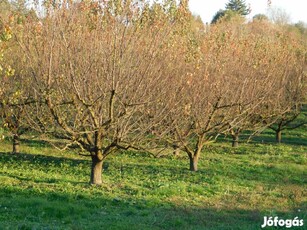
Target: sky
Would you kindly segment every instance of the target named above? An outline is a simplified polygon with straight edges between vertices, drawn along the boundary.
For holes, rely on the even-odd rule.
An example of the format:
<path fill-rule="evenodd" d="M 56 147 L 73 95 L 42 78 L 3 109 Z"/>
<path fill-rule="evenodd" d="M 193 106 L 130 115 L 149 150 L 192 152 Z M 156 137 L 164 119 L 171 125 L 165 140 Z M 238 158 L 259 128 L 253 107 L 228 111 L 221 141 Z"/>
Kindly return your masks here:
<path fill-rule="evenodd" d="M 282 10 L 286 12 L 290 17 L 291 23 L 296 23 L 300 21 L 307 23 L 307 9 L 306 5 L 307 1 L 305 0 L 271 0 L 271 7 L 277 8 Z M 204 23 L 210 23 L 215 13 L 220 9 L 225 9 L 225 5 L 229 0 L 190 0 L 189 5 L 190 9 L 193 14 L 200 15 Z M 268 7 L 267 4 L 268 0 L 245 0 L 246 4 L 250 6 L 252 10 L 250 15 L 246 18 L 250 19 L 255 15 L 260 13 L 267 14 Z"/>

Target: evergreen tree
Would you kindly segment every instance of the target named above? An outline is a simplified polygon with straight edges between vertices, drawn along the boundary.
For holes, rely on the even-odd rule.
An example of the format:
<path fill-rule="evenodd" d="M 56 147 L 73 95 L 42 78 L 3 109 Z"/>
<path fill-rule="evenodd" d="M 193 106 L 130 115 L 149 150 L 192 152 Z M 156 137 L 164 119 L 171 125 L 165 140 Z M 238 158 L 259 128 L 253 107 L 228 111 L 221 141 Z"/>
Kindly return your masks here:
<path fill-rule="evenodd" d="M 251 11 L 250 7 L 247 6 L 245 0 L 229 0 L 229 1 L 226 5 L 226 10 L 230 10 L 235 12 L 243 16 L 244 16 L 248 15 Z"/>

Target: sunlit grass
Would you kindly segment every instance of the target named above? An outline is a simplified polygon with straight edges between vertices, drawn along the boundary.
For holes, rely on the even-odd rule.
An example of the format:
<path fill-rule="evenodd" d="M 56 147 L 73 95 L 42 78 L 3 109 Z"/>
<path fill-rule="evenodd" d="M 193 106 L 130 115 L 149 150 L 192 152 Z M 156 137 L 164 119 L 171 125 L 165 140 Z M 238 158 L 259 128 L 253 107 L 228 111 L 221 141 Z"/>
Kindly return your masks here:
<path fill-rule="evenodd" d="M 0 141 L 0 229 L 191 229 L 259 229 L 264 215 L 277 215 L 282 218 L 306 217 L 306 198 L 307 146 L 303 144 L 281 144 L 254 142 L 247 144 L 242 142 L 240 148 L 231 148 L 228 142 L 213 144 L 205 148 L 199 163 L 199 172 L 188 172 L 188 159 L 183 152 L 179 157 L 167 156 L 157 159 L 145 154 L 130 152 L 120 152 L 107 159 L 109 167 L 103 173 L 104 184 L 100 187 L 89 185 L 90 160 L 70 151 L 60 152 L 39 141 L 24 141 L 21 147 L 21 154 L 12 156 L 9 152 L 11 148 L 9 141 Z M 305 135 L 299 132 L 300 138 Z"/>

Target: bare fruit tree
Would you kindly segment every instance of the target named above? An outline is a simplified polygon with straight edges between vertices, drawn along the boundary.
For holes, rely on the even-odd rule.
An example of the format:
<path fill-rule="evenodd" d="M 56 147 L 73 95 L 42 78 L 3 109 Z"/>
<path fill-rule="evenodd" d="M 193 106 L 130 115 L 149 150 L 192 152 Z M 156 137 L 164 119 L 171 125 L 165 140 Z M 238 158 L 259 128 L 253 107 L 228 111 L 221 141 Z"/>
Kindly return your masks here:
<path fill-rule="evenodd" d="M 28 127 L 24 121 L 24 108 L 30 103 L 31 99 L 29 96 L 28 79 L 23 78 L 22 74 L 16 72 L 15 68 L 22 69 L 19 58 L 16 54 L 16 43 L 12 40 L 12 35 L 18 32 L 18 23 L 21 16 L 25 16 L 19 12 L 11 11 L 11 14 L 7 13 L 7 17 L 1 19 L 1 29 L 0 31 L 1 35 L 0 44 L 2 49 L 0 69 L 0 82 L 1 86 L 0 93 L 0 115 L 2 127 L 4 127 L 12 136 L 13 148 L 12 153 L 19 153 L 20 137 L 28 128 Z"/>
<path fill-rule="evenodd" d="M 165 3 L 150 5 L 141 1 L 116 1 L 85 3 L 73 4 L 68 7 L 52 8 L 40 23 L 29 23 L 24 25 L 21 36 L 16 37 L 18 43 L 23 54 L 23 63 L 28 75 L 32 80 L 33 94 L 41 101 L 46 101 L 43 105 L 37 104 L 36 113 L 32 119 L 33 125 L 50 133 L 56 133 L 58 137 L 69 140 L 68 145 L 78 144 L 92 160 L 90 183 L 95 184 L 102 184 L 102 165 L 105 158 L 118 149 L 138 148 L 146 133 L 162 119 L 158 116 L 154 119 L 148 118 L 148 111 L 151 105 L 159 101 L 164 97 L 169 78 L 170 48 L 168 41 L 176 34 L 172 32 L 176 26 L 177 6 L 169 1 Z"/>
<path fill-rule="evenodd" d="M 172 127 L 165 132 L 165 127 L 161 127 L 160 133 L 163 139 L 171 145 L 176 146 L 188 154 L 190 165 L 190 171 L 198 171 L 198 161 L 205 146 L 221 133 L 229 132 L 235 128 L 243 127 L 248 122 L 260 123 L 263 121 L 252 121 L 263 108 L 269 108 L 260 113 L 262 117 L 269 117 L 274 115 L 274 111 L 270 112 L 275 100 L 282 97 L 284 73 L 288 68 L 280 67 L 281 60 L 287 56 L 283 50 L 283 39 L 266 33 L 256 33 L 250 26 L 229 22 L 210 27 L 210 32 L 205 35 L 203 41 L 199 46 L 197 55 L 194 55 L 192 61 L 182 60 L 184 64 L 184 71 L 177 74 L 178 89 L 173 97 L 173 102 L 170 108 L 171 114 L 165 119 L 165 126 Z M 286 58 L 283 63 L 291 59 Z"/>
<path fill-rule="evenodd" d="M 247 130 L 252 131 L 252 135 L 260 132 L 274 123 L 284 113 L 288 114 L 290 109 L 302 99 L 304 76 L 304 47 L 299 39 L 284 28 L 272 24 L 266 21 L 256 21 L 248 24 L 248 28 L 250 35 L 243 44 L 250 44 L 250 47 L 241 47 L 241 54 L 235 56 L 241 59 L 241 63 L 245 62 L 243 67 L 236 65 L 231 70 L 233 75 L 241 74 L 258 76 L 263 78 L 263 76 L 269 77 L 272 81 L 273 85 L 264 86 L 263 95 L 266 95 L 264 101 L 260 104 L 256 110 L 250 112 L 240 124 L 230 129 L 230 133 L 233 139 L 233 147 L 237 146 L 239 135 L 242 131 Z M 263 82 L 268 83 L 259 79 L 257 85 Z"/>

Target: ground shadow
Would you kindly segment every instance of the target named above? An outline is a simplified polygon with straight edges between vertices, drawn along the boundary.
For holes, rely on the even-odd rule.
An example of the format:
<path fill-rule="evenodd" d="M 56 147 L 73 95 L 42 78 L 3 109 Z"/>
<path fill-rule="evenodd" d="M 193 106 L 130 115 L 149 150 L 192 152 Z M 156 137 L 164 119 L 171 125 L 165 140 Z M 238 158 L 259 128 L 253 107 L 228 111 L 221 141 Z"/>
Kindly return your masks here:
<path fill-rule="evenodd" d="M 22 191 L 15 188 L 0 188 L 0 192 L 1 196 L 0 201 L 1 204 L 0 209 L 1 214 L 0 221 L 4 229 L 34 229 L 128 229 L 193 229 L 206 229 L 210 230 L 223 229 L 251 229 L 261 229 L 264 216 L 277 216 L 282 219 L 292 219 L 297 216 L 299 219 L 304 218 L 304 211 L 306 211 L 306 203 L 302 203 L 299 210 L 296 209 L 288 212 L 279 212 L 276 210 L 245 210 L 236 208 L 214 207 L 208 208 L 206 203 L 196 206 L 184 206 L 166 202 L 157 202 L 153 204 L 151 200 L 132 198 L 125 199 L 100 196 L 99 197 L 86 195 L 80 196 L 63 192 L 47 192 L 42 194 L 37 190 Z"/>
<path fill-rule="evenodd" d="M 57 166 L 58 166 L 65 162 L 66 163 L 70 164 L 70 166 L 75 166 L 88 160 L 84 159 L 75 159 L 63 157 L 58 157 L 45 155 L 39 154 L 35 154 L 21 153 L 13 154 L 9 152 L 0 152 L 0 160 L 11 160 L 28 161 L 33 162 L 37 164 L 43 165 L 52 163 L 53 164 Z"/>

